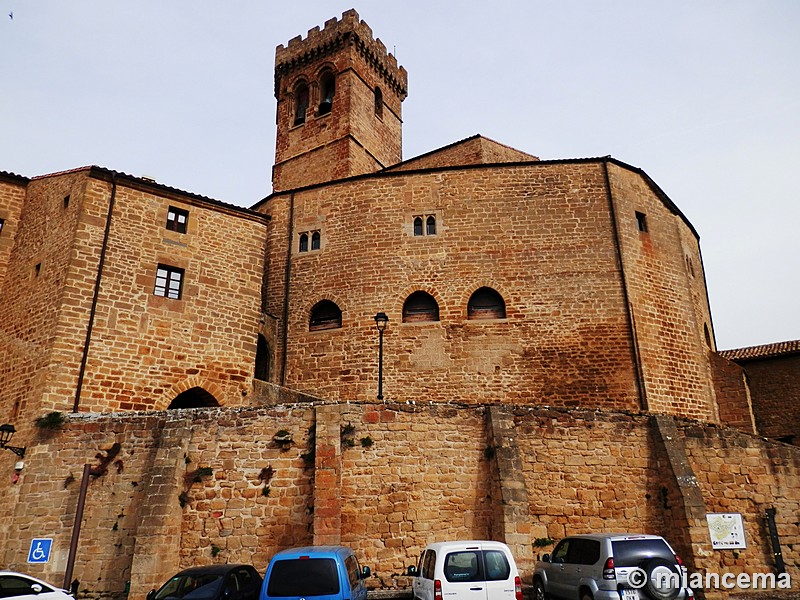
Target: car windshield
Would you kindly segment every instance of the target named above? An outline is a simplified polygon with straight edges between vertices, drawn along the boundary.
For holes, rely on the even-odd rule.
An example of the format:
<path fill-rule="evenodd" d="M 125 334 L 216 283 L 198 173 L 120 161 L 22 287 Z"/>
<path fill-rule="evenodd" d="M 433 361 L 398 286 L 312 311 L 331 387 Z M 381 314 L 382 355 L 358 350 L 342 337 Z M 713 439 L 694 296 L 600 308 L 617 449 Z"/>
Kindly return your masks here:
<path fill-rule="evenodd" d="M 657 538 L 651 539 L 638 539 L 620 540 L 612 541 L 612 548 L 614 563 L 615 567 L 632 567 L 639 566 L 642 561 L 656 557 L 664 558 L 674 564 L 675 556 L 663 539 Z"/>
<path fill-rule="evenodd" d="M 273 597 L 298 597 L 332 595 L 339 593 L 339 578 L 337 572 L 335 560 L 327 558 L 302 558 L 296 559 L 277 560 L 273 565 L 269 579 L 267 595 Z"/>
<path fill-rule="evenodd" d="M 176 598 L 188 600 L 204 600 L 213 598 L 218 596 L 223 580 L 223 576 L 218 574 L 200 573 L 196 574 L 181 574 L 174 577 L 167 582 L 155 595 L 155 600 L 164 600 L 168 598 Z"/>

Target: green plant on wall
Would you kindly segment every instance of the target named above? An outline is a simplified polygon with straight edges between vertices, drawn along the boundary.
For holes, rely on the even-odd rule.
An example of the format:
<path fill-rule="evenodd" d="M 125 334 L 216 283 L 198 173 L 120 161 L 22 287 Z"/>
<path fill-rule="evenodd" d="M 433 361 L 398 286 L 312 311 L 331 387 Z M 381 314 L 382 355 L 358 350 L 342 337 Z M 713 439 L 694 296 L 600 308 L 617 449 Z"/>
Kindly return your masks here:
<path fill-rule="evenodd" d="M 215 544 L 211 544 L 211 554 L 212 558 L 216 557 L 222 550 L 220 547 Z"/>
<path fill-rule="evenodd" d="M 67 418 L 64 414 L 58 411 L 52 411 L 36 419 L 35 424 L 38 428 L 51 430 L 58 429 L 66 422 Z"/>
<path fill-rule="evenodd" d="M 191 471 L 187 471 L 184 475 L 184 480 L 186 488 L 179 496 L 179 502 L 181 507 L 184 507 L 189 501 L 189 491 L 194 484 L 200 482 L 204 479 L 213 475 L 213 470 L 209 467 L 201 467 Z"/>
<path fill-rule="evenodd" d="M 532 543 L 533 548 L 540 548 L 550 546 L 554 544 L 555 540 L 546 536 L 545 538 L 536 538 Z"/>

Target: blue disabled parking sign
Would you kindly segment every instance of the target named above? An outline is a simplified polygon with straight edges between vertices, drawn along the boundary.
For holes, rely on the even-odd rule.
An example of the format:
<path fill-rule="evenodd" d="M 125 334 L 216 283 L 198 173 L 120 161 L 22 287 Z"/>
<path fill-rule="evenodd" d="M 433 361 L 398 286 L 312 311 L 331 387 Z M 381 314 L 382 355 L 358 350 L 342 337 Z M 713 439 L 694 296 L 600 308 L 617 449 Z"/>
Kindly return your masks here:
<path fill-rule="evenodd" d="M 52 544 L 52 539 L 48 538 L 34 538 L 31 543 L 27 561 L 29 563 L 46 563 L 49 561 Z"/>

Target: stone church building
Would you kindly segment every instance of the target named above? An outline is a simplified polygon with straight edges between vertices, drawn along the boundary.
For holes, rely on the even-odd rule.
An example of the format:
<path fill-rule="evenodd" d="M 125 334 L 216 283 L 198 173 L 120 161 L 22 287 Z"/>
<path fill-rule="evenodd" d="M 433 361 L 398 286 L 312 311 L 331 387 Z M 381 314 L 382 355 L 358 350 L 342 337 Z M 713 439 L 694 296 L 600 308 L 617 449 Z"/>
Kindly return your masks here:
<path fill-rule="evenodd" d="M 435 540 L 493 538 L 509 543 L 529 584 L 536 556 L 566 534 L 596 531 L 638 531 L 665 535 L 692 570 L 800 573 L 799 343 L 717 352 L 697 230 L 645 171 L 610 157 L 543 160 L 479 135 L 404 161 L 402 154 L 402 103 L 407 93 L 407 73 L 352 9 L 276 49 L 277 135 L 272 194 L 246 209 L 95 165 L 31 178 L 0 171 L 0 419 L 17 430 L 7 445 L 25 449 L 22 457 L 0 450 L 0 565 L 68 584 L 75 579 L 82 598 L 142 597 L 182 567 L 217 562 L 247 562 L 262 571 L 276 550 L 304 544 L 349 544 L 373 571 L 372 588 L 405 588 L 403 572 L 426 544 Z M 709 513 L 739 513 L 745 526 L 746 548 L 714 550 L 706 519 Z M 32 539 L 52 539 L 52 555 L 44 564 L 25 564 Z"/>

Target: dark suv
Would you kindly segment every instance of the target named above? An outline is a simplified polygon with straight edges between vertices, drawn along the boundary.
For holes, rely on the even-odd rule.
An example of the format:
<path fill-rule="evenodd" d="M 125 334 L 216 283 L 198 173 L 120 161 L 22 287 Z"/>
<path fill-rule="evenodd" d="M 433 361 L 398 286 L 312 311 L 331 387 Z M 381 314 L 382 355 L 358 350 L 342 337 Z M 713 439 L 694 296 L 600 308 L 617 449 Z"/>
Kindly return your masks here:
<path fill-rule="evenodd" d="M 536 565 L 533 579 L 535 600 L 559 599 L 570 600 L 690 600 L 694 595 L 691 589 L 683 585 L 686 571 L 681 560 L 665 540 L 660 536 L 622 533 L 618 534 L 594 534 L 570 536 L 560 541 L 551 554 L 545 554 Z"/>

